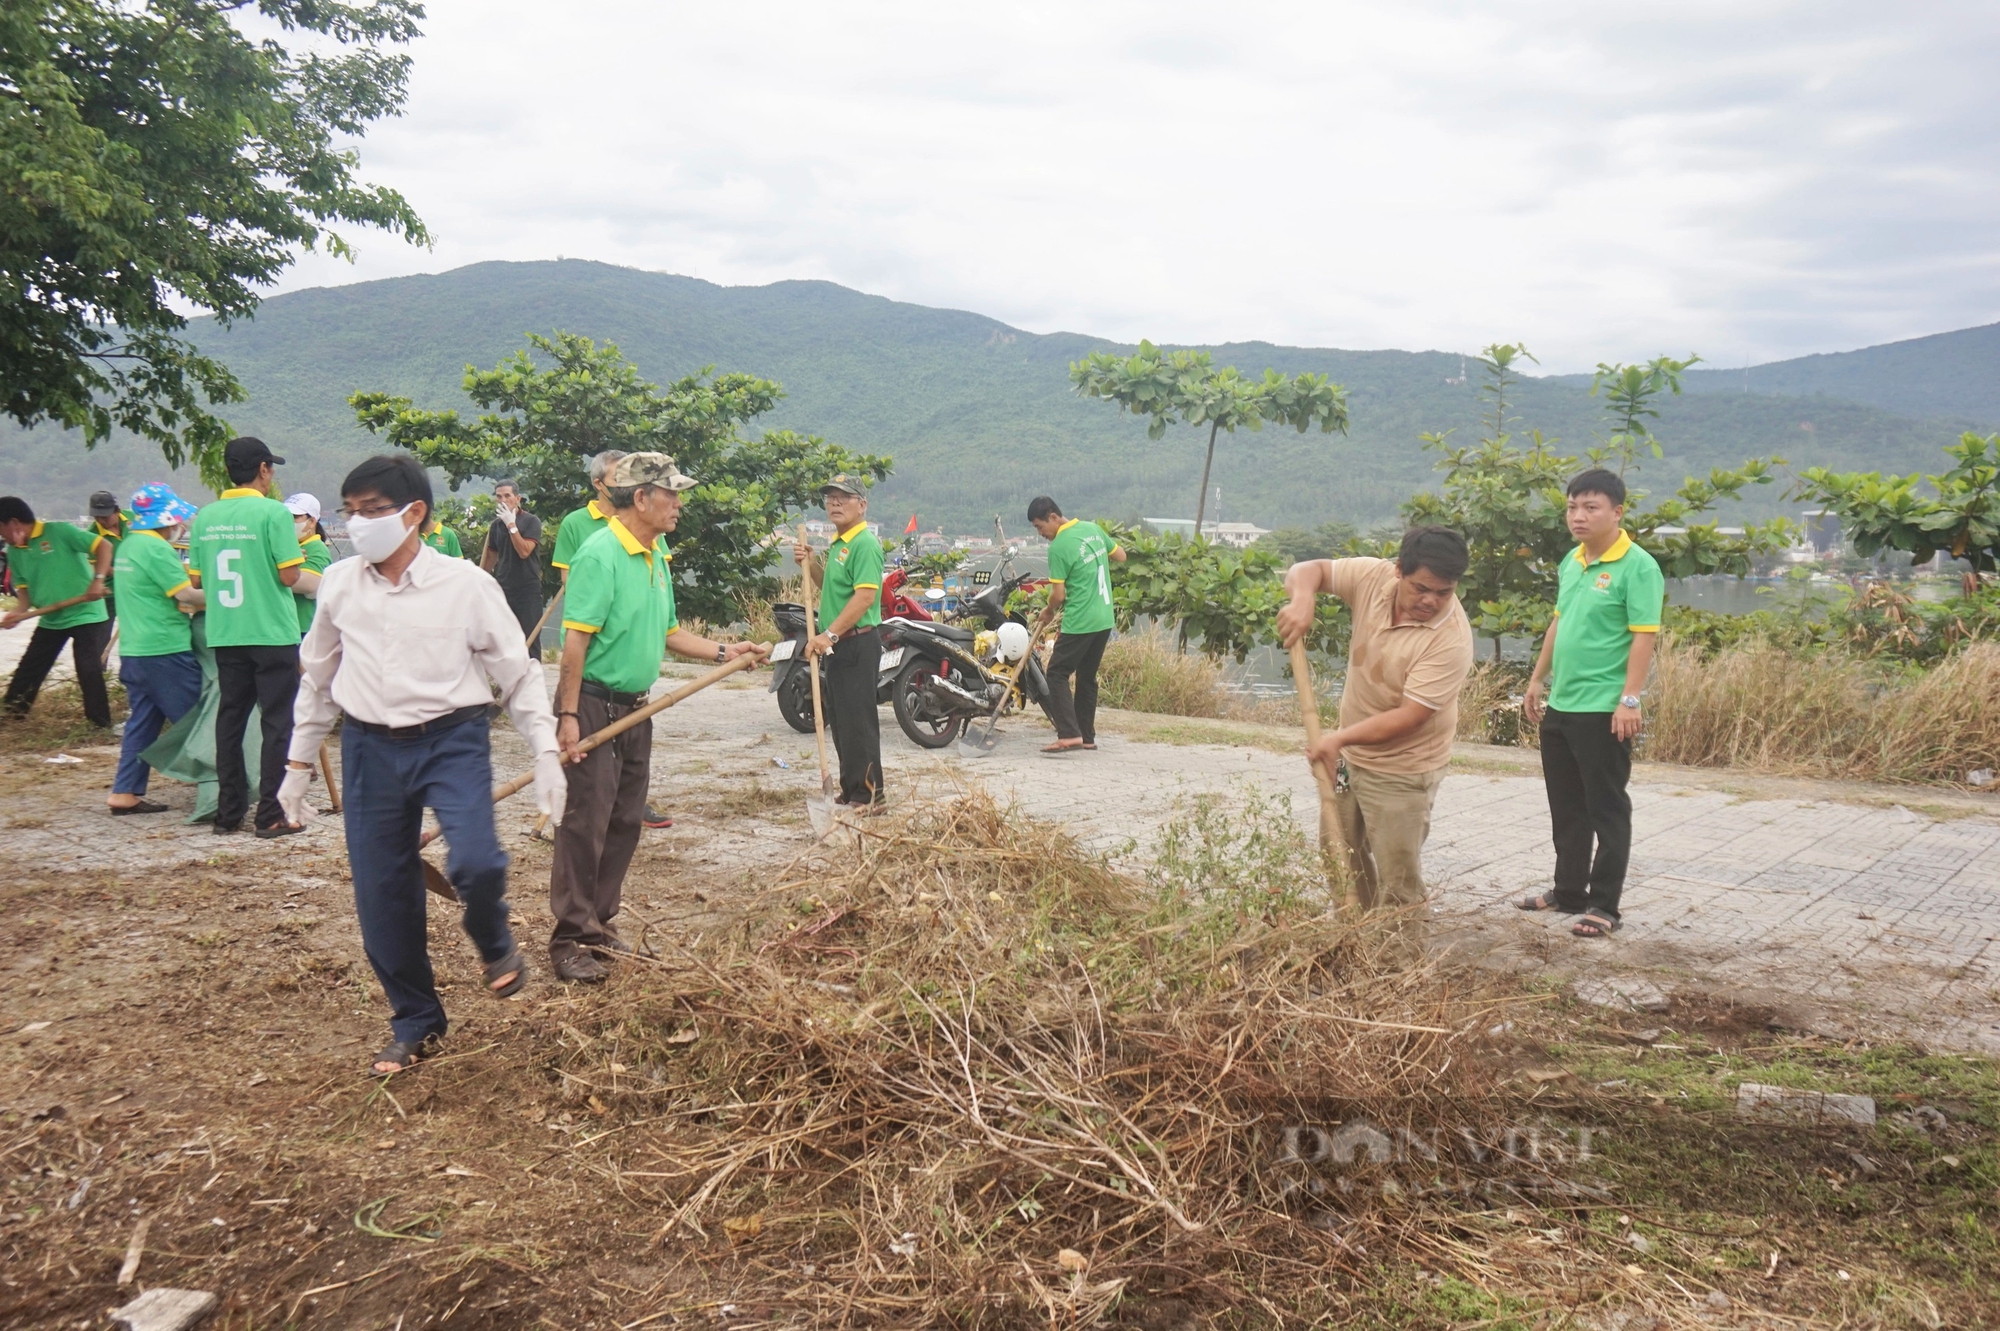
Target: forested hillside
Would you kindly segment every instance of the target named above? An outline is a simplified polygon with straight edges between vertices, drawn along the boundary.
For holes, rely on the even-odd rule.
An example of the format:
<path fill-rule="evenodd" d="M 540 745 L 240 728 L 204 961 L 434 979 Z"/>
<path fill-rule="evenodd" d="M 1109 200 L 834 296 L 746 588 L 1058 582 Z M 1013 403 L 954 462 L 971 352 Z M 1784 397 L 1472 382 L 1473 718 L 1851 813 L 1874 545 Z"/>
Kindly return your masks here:
<path fill-rule="evenodd" d="M 524 332 L 570 330 L 615 343 L 656 383 L 711 365 L 779 379 L 789 395 L 768 421 L 896 456 L 896 474 L 878 491 L 872 515 L 899 527 L 912 511 L 954 529 L 973 529 L 1000 512 L 1013 524 L 1034 492 L 1055 493 L 1069 509 L 1118 517 L 1191 516 L 1204 438 L 1186 427 L 1149 442 L 1142 422 L 1070 393 L 1067 365 L 1107 341 L 1079 334 L 1032 335 L 972 313 L 898 303 L 817 281 L 725 288 L 701 280 L 572 261 L 481 264 L 441 274 L 298 292 L 268 300 L 255 319 L 228 330 L 196 326 L 199 342 L 228 361 L 254 395 L 230 419 L 290 459 L 283 483 L 331 496 L 346 465 L 376 447 L 344 404 L 358 388 L 409 394 L 422 407 L 470 409 L 458 386 L 466 363 L 488 366 L 522 346 Z M 1480 404 L 1476 371 L 1461 384 L 1458 353 L 1308 349 L 1253 343 L 1213 347 L 1217 360 L 1245 370 L 1322 371 L 1350 389 L 1353 427 L 1347 438 L 1274 431 L 1222 439 L 1215 468 L 1222 518 L 1272 525 L 1384 518 L 1433 475 L 1418 435 L 1448 428 L 1474 438 Z M 1810 398 L 1702 391 L 1668 403 L 1658 427 L 1669 456 L 1646 464 L 1639 481 L 1664 489 L 1691 471 L 1775 451 L 1800 464 L 1909 469 L 1934 465 L 1938 449 L 1979 413 L 1896 412 L 1827 395 Z M 71 436 L 46 429 L 0 434 L 0 486 L 59 514 L 80 510 L 91 488 L 128 489 L 166 474 L 151 450 L 125 439 L 86 455 Z M 1521 386 L 1518 429 L 1538 427 L 1580 450 L 1600 429 L 1601 405 L 1575 380 L 1541 379 Z M 1760 511 L 1777 506 L 1775 486 L 1760 496 Z M 1924 342 L 1970 346 L 1957 334 Z M 205 497 L 191 476 L 176 482 Z"/>

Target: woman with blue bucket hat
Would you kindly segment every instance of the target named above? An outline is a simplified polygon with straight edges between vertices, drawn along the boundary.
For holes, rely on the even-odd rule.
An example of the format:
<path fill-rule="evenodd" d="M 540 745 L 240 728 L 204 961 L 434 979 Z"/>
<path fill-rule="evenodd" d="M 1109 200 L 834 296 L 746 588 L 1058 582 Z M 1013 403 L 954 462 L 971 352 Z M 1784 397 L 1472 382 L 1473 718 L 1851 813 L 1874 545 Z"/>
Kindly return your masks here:
<path fill-rule="evenodd" d="M 195 708 L 202 690 L 202 671 L 192 646 L 191 614 L 204 606 L 203 592 L 195 588 L 175 544 L 197 511 L 165 484 L 150 484 L 132 495 L 130 533 L 118 546 L 112 571 L 121 595 L 116 608 L 120 639 L 119 680 L 126 690 L 129 707 L 118 768 L 108 803 L 114 817 L 162 812 L 167 806 L 145 799 L 152 770 L 141 756 L 167 726 Z"/>

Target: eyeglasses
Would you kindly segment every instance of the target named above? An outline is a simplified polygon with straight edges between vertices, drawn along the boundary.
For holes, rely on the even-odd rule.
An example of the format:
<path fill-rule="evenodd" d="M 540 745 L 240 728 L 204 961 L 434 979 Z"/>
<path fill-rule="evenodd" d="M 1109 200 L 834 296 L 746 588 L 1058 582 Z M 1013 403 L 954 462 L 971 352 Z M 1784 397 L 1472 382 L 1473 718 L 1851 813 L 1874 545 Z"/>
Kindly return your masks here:
<path fill-rule="evenodd" d="M 403 506 L 384 500 L 378 500 L 357 507 L 351 503 L 343 506 L 343 516 L 350 517 L 379 518 L 398 512 Z"/>

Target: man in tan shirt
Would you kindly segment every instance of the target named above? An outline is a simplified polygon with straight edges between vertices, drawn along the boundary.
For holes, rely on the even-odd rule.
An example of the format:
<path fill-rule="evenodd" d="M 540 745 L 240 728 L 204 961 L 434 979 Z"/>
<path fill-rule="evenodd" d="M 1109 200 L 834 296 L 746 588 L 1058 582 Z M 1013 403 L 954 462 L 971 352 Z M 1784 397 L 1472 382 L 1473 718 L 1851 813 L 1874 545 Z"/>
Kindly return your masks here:
<path fill-rule="evenodd" d="M 1420 908 L 1426 898 L 1420 859 L 1436 794 L 1448 766 L 1456 728 L 1458 691 L 1473 662 L 1472 628 L 1454 591 L 1470 560 L 1460 533 L 1431 525 L 1406 532 L 1397 560 L 1362 558 L 1309 561 L 1292 566 L 1285 579 L 1291 602 L 1278 613 L 1278 631 L 1287 648 L 1311 628 L 1317 595 L 1330 592 L 1348 604 L 1353 628 L 1338 728 L 1323 736 L 1309 756 L 1332 776 L 1346 766 L 1347 781 L 1336 794 L 1333 825 L 1322 810 L 1321 846 L 1344 845 L 1363 910 Z"/>

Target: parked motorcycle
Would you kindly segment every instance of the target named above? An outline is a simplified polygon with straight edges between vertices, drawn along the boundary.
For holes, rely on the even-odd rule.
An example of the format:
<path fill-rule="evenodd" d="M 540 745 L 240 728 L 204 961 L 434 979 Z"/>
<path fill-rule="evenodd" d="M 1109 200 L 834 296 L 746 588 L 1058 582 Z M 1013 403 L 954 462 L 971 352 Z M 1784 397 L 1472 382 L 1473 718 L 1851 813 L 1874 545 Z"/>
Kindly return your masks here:
<path fill-rule="evenodd" d="M 1003 561 L 998 580 L 990 570 L 973 574 L 973 582 L 986 588 L 967 603 L 967 614 L 958 625 L 901 617 L 883 621 L 884 675 L 892 655 L 898 664 L 887 690 L 899 726 L 912 742 L 926 749 L 941 749 L 953 743 L 971 720 L 1035 704 L 1047 698 L 1048 685 L 1039 660 L 1029 660 L 1023 669 L 1010 670 L 1030 648 L 1030 630 L 1023 617 L 1005 608 L 1012 593 L 1039 580 L 1015 573 L 1010 557 Z M 965 619 L 984 625 L 983 629 L 966 626 Z"/>
<path fill-rule="evenodd" d="M 806 670 L 804 644 L 806 639 L 804 606 L 796 603 L 779 603 L 773 606 L 775 624 L 782 636 L 769 657 L 773 675 L 770 691 L 776 694 L 779 710 L 786 723 L 799 733 L 808 734 L 814 732 L 814 721 L 811 680 Z M 890 647 L 885 635 L 876 693 L 877 706 L 889 702 L 891 685 L 904 660 L 902 651 Z"/>

